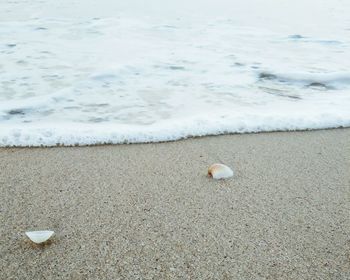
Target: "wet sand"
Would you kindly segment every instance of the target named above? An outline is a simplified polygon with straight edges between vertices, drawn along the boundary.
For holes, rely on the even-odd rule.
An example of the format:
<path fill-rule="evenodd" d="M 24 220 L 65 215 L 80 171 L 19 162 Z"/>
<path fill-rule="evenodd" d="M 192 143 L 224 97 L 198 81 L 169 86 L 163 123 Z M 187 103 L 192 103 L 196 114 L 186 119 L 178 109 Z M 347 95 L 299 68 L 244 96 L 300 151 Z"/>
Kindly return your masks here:
<path fill-rule="evenodd" d="M 85 147 L 49 148 L 0 148 L 0 279 L 350 279 L 350 128 L 318 131 L 231 135 L 199 138 L 169 143 Z M 234 168 L 235 176 L 231 180 L 215 181 L 206 176 L 207 167 L 214 162 L 222 162 Z M 43 246 L 33 246 L 24 235 L 25 230 L 53 229 L 56 233 L 50 243 Z"/>

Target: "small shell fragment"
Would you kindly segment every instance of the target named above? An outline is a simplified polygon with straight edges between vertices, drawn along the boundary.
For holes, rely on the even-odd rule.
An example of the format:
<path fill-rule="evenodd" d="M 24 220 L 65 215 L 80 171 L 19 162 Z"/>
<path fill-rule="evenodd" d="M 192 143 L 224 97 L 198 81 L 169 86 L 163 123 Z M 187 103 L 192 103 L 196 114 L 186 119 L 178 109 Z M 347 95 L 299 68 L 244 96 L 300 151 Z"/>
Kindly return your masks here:
<path fill-rule="evenodd" d="M 208 170 L 208 175 L 215 179 L 223 179 L 228 178 L 233 176 L 233 173 L 232 169 L 227 166 L 223 164 L 216 163 L 216 164 L 211 165 Z"/>
<path fill-rule="evenodd" d="M 25 232 L 25 233 L 32 242 L 39 244 L 44 242 L 48 240 L 54 233 L 54 231 L 50 231 L 48 230 L 46 231 L 31 231 Z"/>

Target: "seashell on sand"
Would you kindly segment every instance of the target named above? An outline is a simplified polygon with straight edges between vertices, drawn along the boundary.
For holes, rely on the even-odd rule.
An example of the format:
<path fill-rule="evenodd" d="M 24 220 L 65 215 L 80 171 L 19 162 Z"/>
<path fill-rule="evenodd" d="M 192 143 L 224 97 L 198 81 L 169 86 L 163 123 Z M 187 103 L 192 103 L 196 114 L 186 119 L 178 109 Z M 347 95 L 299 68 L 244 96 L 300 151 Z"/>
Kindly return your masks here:
<path fill-rule="evenodd" d="M 49 230 L 45 231 L 31 231 L 25 232 L 25 233 L 30 240 L 35 243 L 38 244 L 42 243 L 48 240 L 54 233 L 54 231 L 50 231 Z"/>
<path fill-rule="evenodd" d="M 208 175 L 215 179 L 223 179 L 228 178 L 233 176 L 233 173 L 232 169 L 227 166 L 223 164 L 216 163 L 216 164 L 211 165 L 208 170 Z"/>

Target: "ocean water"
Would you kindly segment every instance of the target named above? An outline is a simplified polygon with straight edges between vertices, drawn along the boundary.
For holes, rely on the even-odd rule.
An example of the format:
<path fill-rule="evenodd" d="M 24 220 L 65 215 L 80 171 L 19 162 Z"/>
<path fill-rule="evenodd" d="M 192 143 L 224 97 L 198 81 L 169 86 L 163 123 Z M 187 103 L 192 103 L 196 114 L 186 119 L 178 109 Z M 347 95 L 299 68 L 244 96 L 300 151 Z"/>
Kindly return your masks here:
<path fill-rule="evenodd" d="M 182 1 L 154 0 L 147 1 L 79 0 L 44 1 L 34 0 L 0 0 L 0 146 L 80 145 L 106 143 L 128 143 L 166 141 L 195 136 L 266 131 L 317 129 L 350 126 L 350 2 L 343 0 L 298 0 L 294 1 L 256 0 Z"/>

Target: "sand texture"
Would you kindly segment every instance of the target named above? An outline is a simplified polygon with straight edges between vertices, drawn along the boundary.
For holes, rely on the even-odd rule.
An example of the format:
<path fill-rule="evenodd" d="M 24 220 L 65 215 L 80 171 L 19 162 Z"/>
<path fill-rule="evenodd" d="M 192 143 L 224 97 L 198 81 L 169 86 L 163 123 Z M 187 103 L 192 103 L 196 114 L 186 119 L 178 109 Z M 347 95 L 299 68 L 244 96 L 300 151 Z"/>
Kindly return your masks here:
<path fill-rule="evenodd" d="M 350 128 L 320 131 L 234 135 L 198 138 L 169 143 L 61 148 L 1 148 L 0 154 L 0 279 L 239 279 L 350 279 Z M 221 182 L 206 177 L 207 167 L 214 162 L 223 162 L 235 170 L 235 177 Z M 43 246 L 33 246 L 24 235 L 25 230 L 53 229 L 56 233 L 50 243 Z"/>

